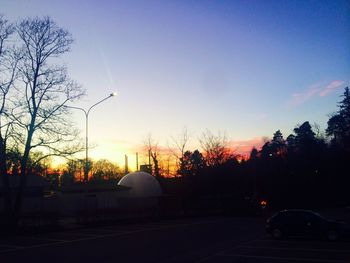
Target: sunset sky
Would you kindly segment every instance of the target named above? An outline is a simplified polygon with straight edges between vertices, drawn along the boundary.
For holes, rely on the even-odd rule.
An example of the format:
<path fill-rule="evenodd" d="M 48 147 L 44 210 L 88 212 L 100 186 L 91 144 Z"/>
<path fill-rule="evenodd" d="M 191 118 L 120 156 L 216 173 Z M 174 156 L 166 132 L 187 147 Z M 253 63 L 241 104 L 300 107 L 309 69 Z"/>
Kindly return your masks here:
<path fill-rule="evenodd" d="M 132 154 L 138 150 L 149 132 L 160 145 L 166 146 L 171 136 L 177 136 L 186 126 L 191 136 L 191 149 L 198 147 L 198 139 L 205 130 L 225 133 L 235 148 L 257 146 L 263 137 L 270 137 L 279 128 L 286 138 L 296 125 L 305 121 L 316 122 L 324 129 L 329 115 L 337 109 L 337 104 L 344 89 L 350 82 L 350 1 L 344 1 L 189 1 L 161 1 L 53 0 L 0 0 L 0 12 L 13 21 L 25 17 L 50 15 L 60 26 L 70 30 L 75 40 L 71 52 L 63 57 L 71 77 L 83 85 L 88 95 L 74 106 L 86 108 L 115 91 L 119 94 L 93 109 L 90 114 L 89 139 L 96 146 L 89 154 L 95 158 L 105 158 L 122 163 L 124 154 Z M 74 114 L 75 122 L 84 135 L 84 114 L 78 111 Z"/>

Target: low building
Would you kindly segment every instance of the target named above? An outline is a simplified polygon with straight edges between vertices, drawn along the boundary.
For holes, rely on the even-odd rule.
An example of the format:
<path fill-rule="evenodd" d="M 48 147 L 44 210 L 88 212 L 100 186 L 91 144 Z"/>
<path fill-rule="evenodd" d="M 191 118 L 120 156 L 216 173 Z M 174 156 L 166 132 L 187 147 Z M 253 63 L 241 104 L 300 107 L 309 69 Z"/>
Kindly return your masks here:
<path fill-rule="evenodd" d="M 36 175 L 28 175 L 26 179 L 26 185 L 25 189 L 24 194 L 26 197 L 33 196 L 43 196 L 46 190 L 48 190 L 50 185 L 49 183 L 44 177 Z M 11 192 L 14 193 L 18 192 L 21 177 L 18 175 L 9 175 L 9 183 Z M 3 179 L 0 175 L 0 196 L 2 196 L 4 184 L 3 186 Z"/>
<path fill-rule="evenodd" d="M 47 209 L 46 207 L 45 196 L 47 195 L 50 185 L 48 181 L 43 177 L 36 175 L 28 175 L 26 179 L 26 186 L 23 193 L 22 209 L 22 213 L 27 214 L 39 213 Z M 20 182 L 20 175 L 9 175 L 9 182 L 11 195 L 13 200 L 16 196 L 19 190 Z M 0 177 L 0 211 L 3 211 L 4 205 L 3 197 L 4 187 L 3 182 L 3 178 Z"/>

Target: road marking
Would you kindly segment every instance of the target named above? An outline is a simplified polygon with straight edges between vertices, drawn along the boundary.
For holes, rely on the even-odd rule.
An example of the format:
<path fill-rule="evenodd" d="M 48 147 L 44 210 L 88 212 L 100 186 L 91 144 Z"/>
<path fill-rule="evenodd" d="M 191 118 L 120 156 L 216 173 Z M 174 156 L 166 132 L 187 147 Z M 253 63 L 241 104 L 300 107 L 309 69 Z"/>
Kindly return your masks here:
<path fill-rule="evenodd" d="M 48 238 L 44 237 L 28 237 L 28 239 L 41 240 L 47 241 L 60 242 L 65 242 L 69 240 L 61 239 Z"/>
<path fill-rule="evenodd" d="M 286 257 L 282 257 L 262 256 L 246 255 L 242 254 L 217 254 L 217 256 L 228 257 L 237 257 L 246 258 L 263 259 L 285 261 L 307 262 L 311 262 L 328 263 L 347 263 L 350 261 L 344 260 L 329 260 L 313 258 L 300 258 Z"/>
<path fill-rule="evenodd" d="M 276 247 L 258 246 L 243 246 L 245 245 L 236 247 L 237 249 L 240 248 L 256 249 L 273 250 L 287 250 L 296 251 L 294 250 L 300 251 L 325 252 L 332 252 L 336 253 L 343 252 L 348 252 L 350 255 L 350 251 L 346 249 L 341 250 L 337 249 L 324 249 L 320 248 L 316 249 L 312 248 L 294 248 L 280 247 Z"/>
<path fill-rule="evenodd" d="M 100 232 L 100 231 L 104 232 L 108 234 L 109 233 L 125 233 L 130 231 L 124 230 L 119 230 L 114 227 L 115 228 L 109 227 L 102 227 L 100 228 L 86 228 L 81 230 L 84 234 L 89 235 L 91 232 L 91 235 L 94 235 L 95 232 Z M 81 233 L 76 231 L 76 229 L 74 233 Z"/>
<path fill-rule="evenodd" d="M 111 230 L 110 229 L 109 233 L 116 233 L 114 234 L 123 233 L 129 233 L 130 231 L 131 230 L 127 231 L 129 230 L 113 230 L 115 231 Z"/>
<path fill-rule="evenodd" d="M 167 229 L 179 227 L 184 226 L 200 225 L 201 224 L 214 223 L 220 221 L 224 221 L 222 220 L 215 220 L 217 221 L 212 221 L 182 224 L 180 225 L 171 225 L 155 228 L 138 229 L 136 230 L 130 231 L 123 233 L 114 233 L 96 236 L 87 237 L 83 238 L 80 238 L 72 240 L 57 241 L 56 243 L 48 243 L 29 246 L 8 249 L 0 251 L 0 254 L 21 250 L 39 248 L 43 247 L 52 246 L 70 243 L 84 241 L 100 239 L 104 238 L 122 236 L 129 235 L 135 233 L 147 232 L 148 231 L 162 229 Z"/>
<path fill-rule="evenodd" d="M 293 244 L 291 243 L 300 244 L 310 244 L 314 245 L 325 244 L 337 244 L 334 242 L 326 241 L 312 240 L 298 239 L 292 240 L 294 239 L 286 240 L 281 240 L 265 239 L 261 239 L 256 241 L 259 241 L 257 242 L 269 243 L 273 243 L 278 244 L 282 243 Z M 350 242 L 339 242 L 339 244 L 345 245 L 349 245 L 350 247 Z"/>
<path fill-rule="evenodd" d="M 23 247 L 24 246 L 20 246 L 8 245 L 0 244 L 0 249 L 2 247 L 6 248 L 10 248 L 19 249 Z"/>
<path fill-rule="evenodd" d="M 64 244 L 77 242 L 82 241 L 93 240 L 101 238 L 117 236 L 127 235 L 131 233 L 130 231 L 129 233 L 125 233 L 115 234 L 117 235 L 110 234 L 102 236 L 98 236 L 82 238 L 75 239 L 71 240 L 59 241 L 55 243 L 47 243 L 29 246 L 12 248 L 10 249 L 0 251 L 0 254 L 10 252 L 14 252 L 14 251 L 30 249 L 45 247 L 51 246 Z"/>
<path fill-rule="evenodd" d="M 58 236 L 62 235 L 63 237 L 67 237 L 67 236 L 69 237 L 76 236 L 80 237 L 79 236 L 91 237 L 100 236 L 97 234 L 93 234 L 75 232 L 70 232 L 72 233 L 57 233 Z"/>

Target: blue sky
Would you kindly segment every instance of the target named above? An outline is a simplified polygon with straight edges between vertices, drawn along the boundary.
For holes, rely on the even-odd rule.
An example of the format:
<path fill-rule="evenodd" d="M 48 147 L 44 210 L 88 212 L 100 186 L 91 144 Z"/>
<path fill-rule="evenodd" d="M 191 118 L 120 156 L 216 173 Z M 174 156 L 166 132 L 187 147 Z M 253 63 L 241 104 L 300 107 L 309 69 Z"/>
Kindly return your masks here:
<path fill-rule="evenodd" d="M 125 152 L 131 152 L 141 144 L 146 135 L 150 132 L 159 143 L 165 145 L 170 136 L 176 136 L 186 125 L 193 136 L 193 144 L 205 129 L 225 132 L 230 140 L 241 142 L 269 136 L 279 128 L 285 136 L 291 133 L 296 124 L 306 121 L 315 122 L 325 128 L 328 115 L 337 110 L 336 104 L 345 87 L 349 85 L 350 67 L 350 1 L 106 1 L 68 1 L 0 0 L 0 12 L 12 20 L 24 17 L 49 15 L 61 26 L 69 30 L 75 39 L 71 52 L 62 58 L 67 65 L 70 75 L 87 89 L 88 95 L 75 106 L 87 107 L 115 90 L 119 93 L 118 97 L 109 100 L 94 109 L 90 117 L 90 139 L 96 146 L 91 155 L 96 158 L 120 159 Z M 83 136 L 84 118 L 78 111 L 74 116 Z"/>

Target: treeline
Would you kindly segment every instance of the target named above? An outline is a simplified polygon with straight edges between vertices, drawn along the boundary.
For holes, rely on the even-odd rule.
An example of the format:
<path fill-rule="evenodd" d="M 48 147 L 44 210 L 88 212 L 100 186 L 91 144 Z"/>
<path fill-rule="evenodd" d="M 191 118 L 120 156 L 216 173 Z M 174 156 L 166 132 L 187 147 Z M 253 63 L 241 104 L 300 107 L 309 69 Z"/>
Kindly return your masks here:
<path fill-rule="evenodd" d="M 53 168 L 51 160 L 46 158 L 39 162 L 34 161 L 44 154 L 37 152 L 33 152 L 28 159 L 28 168 L 31 175 L 43 176 L 50 182 L 52 189 L 58 189 L 71 186 L 76 183 L 82 183 L 84 179 L 85 159 L 73 158 L 73 157 L 66 161 L 66 163 L 62 164 L 57 167 Z M 95 161 L 88 159 L 89 176 L 89 183 L 97 183 L 105 181 L 118 181 L 126 172 L 121 168 L 117 164 L 106 159 L 102 159 Z M 21 157 L 20 153 L 13 151 L 8 152 L 7 166 L 8 170 L 7 173 L 12 176 L 20 175 L 20 165 Z"/>
<path fill-rule="evenodd" d="M 301 207 L 310 208 L 349 205 L 350 201 L 349 187 L 350 183 L 349 169 L 350 157 L 350 102 L 349 89 L 345 88 L 338 110 L 334 115 L 329 118 L 324 136 L 319 127 L 313 128 L 308 121 L 299 125 L 294 129 L 294 133 L 284 137 L 280 130 L 275 131 L 272 139 L 266 142 L 260 150 L 253 148 L 247 161 L 231 153 L 227 147 L 214 137 L 207 140 L 202 152 L 198 151 L 185 151 L 179 160 L 178 178 L 163 178 L 161 181 L 167 193 L 184 197 L 190 200 L 200 196 L 218 197 L 223 201 L 231 200 L 236 203 L 239 199 L 243 202 L 247 201 L 256 204 L 264 200 L 273 208 Z"/>
<path fill-rule="evenodd" d="M 64 165 L 61 170 L 57 169 L 52 172 L 45 177 L 51 182 L 51 186 L 55 189 L 69 187 L 76 183 L 83 183 L 84 179 L 85 159 L 71 159 Z M 89 184 L 100 184 L 107 181 L 116 183 L 125 175 L 124 170 L 122 170 L 117 164 L 105 159 L 101 159 L 96 161 L 88 160 L 88 169 L 90 173 Z"/>
<path fill-rule="evenodd" d="M 151 161 L 152 173 L 161 183 L 166 194 L 178 197 L 188 204 L 204 198 L 211 199 L 225 203 L 229 202 L 241 205 L 255 205 L 264 200 L 272 208 L 299 207 L 311 208 L 348 205 L 350 201 L 350 195 L 348 189 L 350 182 L 348 165 L 350 160 L 350 102 L 349 89 L 346 87 L 337 112 L 330 117 L 324 132 L 317 125 L 313 126 L 307 121 L 296 127 L 291 134 L 285 137 L 279 129 L 272 135 L 272 139 L 265 142 L 261 149 L 253 148 L 248 158 L 238 155 L 230 148 L 225 136 L 206 131 L 200 139 L 201 150 L 187 151 L 188 134 L 186 130 L 174 143 L 173 147 L 164 151 L 150 137 L 145 145 L 145 155 L 149 155 Z M 85 160 L 70 160 L 58 173 L 45 174 L 55 187 L 64 187 L 82 181 L 84 172 Z M 124 174 L 125 170 L 107 160 L 93 161 L 89 159 L 90 183 L 101 183 L 109 181 L 117 182 Z M 172 159 L 173 172 L 169 174 L 169 155 Z M 42 174 L 43 168 L 36 170 Z"/>

